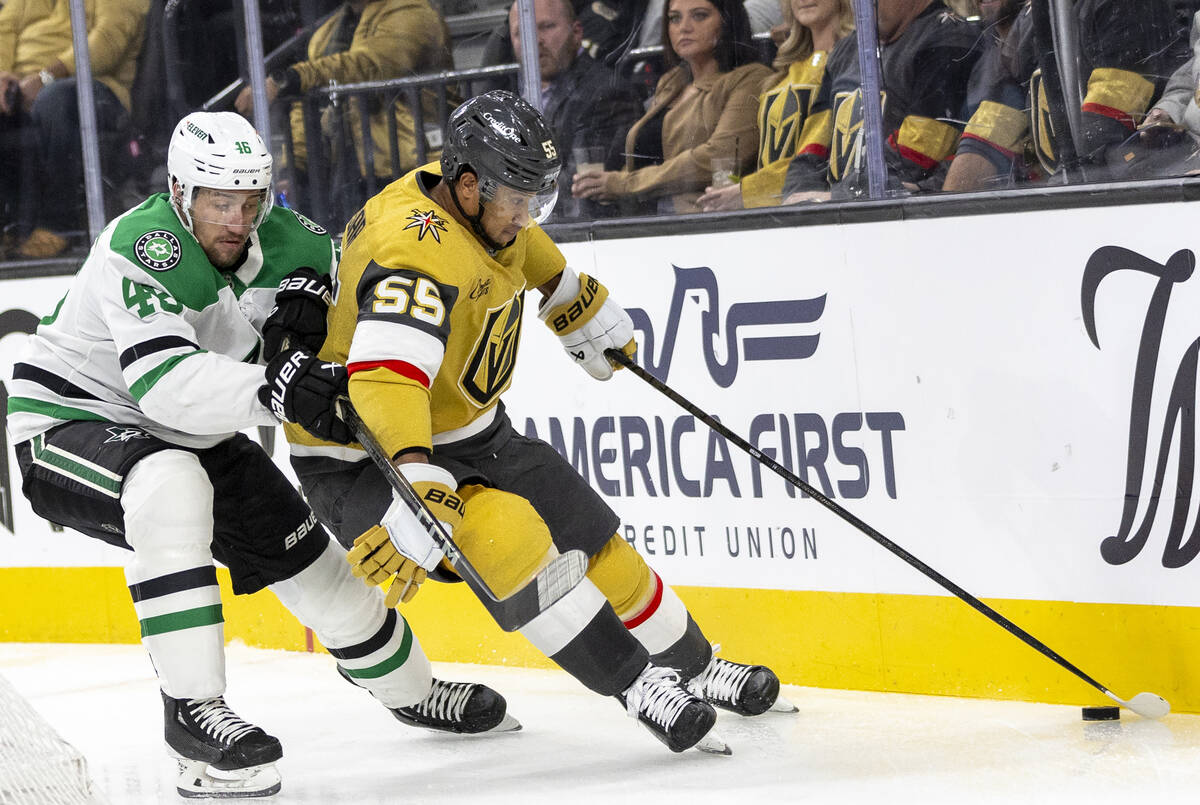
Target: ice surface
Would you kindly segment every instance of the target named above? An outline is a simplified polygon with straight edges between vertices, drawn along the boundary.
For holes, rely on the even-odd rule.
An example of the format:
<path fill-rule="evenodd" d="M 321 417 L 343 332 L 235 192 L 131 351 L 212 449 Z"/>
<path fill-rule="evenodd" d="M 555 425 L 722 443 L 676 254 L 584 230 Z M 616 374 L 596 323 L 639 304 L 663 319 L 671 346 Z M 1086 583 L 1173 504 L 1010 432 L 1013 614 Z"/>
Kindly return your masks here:
<path fill-rule="evenodd" d="M 263 802 L 380 805 L 394 803 L 490 802 L 805 803 L 1149 803 L 1194 802 L 1200 790 L 1200 716 L 1173 714 L 1156 723 L 1123 710 L 1121 722 L 1082 723 L 1079 707 L 785 687 L 800 712 L 747 719 L 722 711 L 716 727 L 735 751 L 729 758 L 690 752 L 674 756 L 626 716 L 617 701 L 597 697 L 561 672 L 435 663 L 435 673 L 443 678 L 484 681 L 502 692 L 525 729 L 513 734 L 467 737 L 443 735 L 402 726 L 368 695 L 338 679 L 329 656 L 254 649 L 236 643 L 228 648 L 228 702 L 243 716 L 281 738 L 283 792 Z M 162 744 L 161 704 L 152 668 L 139 645 L 0 644 L 0 671 L 60 733 L 87 757 L 94 782 L 113 805 L 183 803 L 174 792 L 173 769 Z"/>

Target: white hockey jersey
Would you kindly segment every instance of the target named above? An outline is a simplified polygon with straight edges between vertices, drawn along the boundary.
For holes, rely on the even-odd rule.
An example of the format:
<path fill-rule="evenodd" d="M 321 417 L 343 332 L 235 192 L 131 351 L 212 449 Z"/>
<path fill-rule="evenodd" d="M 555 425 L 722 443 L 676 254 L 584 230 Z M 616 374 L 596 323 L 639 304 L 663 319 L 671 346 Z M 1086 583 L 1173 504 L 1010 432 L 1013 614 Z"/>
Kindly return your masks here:
<path fill-rule="evenodd" d="M 69 420 L 98 420 L 139 427 L 168 442 L 189 447 L 210 447 L 247 426 L 278 424 L 276 419 L 257 399 L 257 389 L 264 384 L 260 330 L 273 305 L 278 282 L 296 267 L 308 266 L 325 275 L 335 267 L 337 254 L 329 236 L 322 227 L 287 209 L 275 207 L 252 237 L 246 260 L 227 274 L 216 269 L 173 211 L 167 194 L 158 194 L 111 222 L 98 238 L 70 288 L 51 315 L 43 319 L 13 371 L 6 423 L 15 444 Z"/>

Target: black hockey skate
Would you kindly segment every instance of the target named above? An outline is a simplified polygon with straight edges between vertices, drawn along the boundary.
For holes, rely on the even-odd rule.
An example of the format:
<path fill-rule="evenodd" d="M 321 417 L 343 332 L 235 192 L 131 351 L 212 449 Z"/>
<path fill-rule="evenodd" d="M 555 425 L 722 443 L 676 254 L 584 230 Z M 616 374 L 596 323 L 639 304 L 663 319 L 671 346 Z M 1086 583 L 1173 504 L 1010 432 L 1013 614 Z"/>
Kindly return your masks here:
<path fill-rule="evenodd" d="M 484 685 L 475 683 L 447 682 L 434 678 L 429 692 L 423 700 L 413 705 L 388 709 L 397 720 L 409 725 L 458 734 L 475 734 L 485 732 L 505 732 L 521 730 L 521 723 L 506 712 L 506 702 L 502 695 Z M 337 671 L 343 679 L 357 687 L 362 687 L 338 664 Z"/>
<path fill-rule="evenodd" d="M 785 699 L 779 698 L 780 682 L 775 673 L 765 666 L 740 664 L 719 658 L 714 654 L 706 668 L 688 683 L 689 690 L 715 706 L 745 716 L 759 715 L 773 709 L 784 712 L 796 712 L 797 708 Z"/>
<path fill-rule="evenodd" d="M 280 791 L 281 781 L 273 764 L 283 756 L 280 742 L 260 728 L 242 719 L 230 709 L 221 696 L 202 699 L 175 699 L 163 692 L 165 735 L 166 744 L 179 759 L 181 769 L 176 791 L 183 797 L 258 797 L 271 795 Z M 210 775 L 210 769 L 228 774 Z"/>
<path fill-rule="evenodd" d="M 502 732 L 519 730 L 522 725 L 506 713 L 506 701 L 500 694 L 486 686 L 477 683 L 447 682 L 435 678 L 429 693 L 423 700 L 413 705 L 399 708 L 388 708 L 397 720 L 409 725 L 458 734 L 473 734 L 487 732 Z"/>
<path fill-rule="evenodd" d="M 636 718 L 657 738 L 673 752 L 682 752 L 692 747 L 718 754 L 732 754 L 727 745 L 711 731 L 717 717 L 713 707 L 687 690 L 675 670 L 648 664 L 635 681 L 617 697 L 625 706 L 630 717 Z"/>

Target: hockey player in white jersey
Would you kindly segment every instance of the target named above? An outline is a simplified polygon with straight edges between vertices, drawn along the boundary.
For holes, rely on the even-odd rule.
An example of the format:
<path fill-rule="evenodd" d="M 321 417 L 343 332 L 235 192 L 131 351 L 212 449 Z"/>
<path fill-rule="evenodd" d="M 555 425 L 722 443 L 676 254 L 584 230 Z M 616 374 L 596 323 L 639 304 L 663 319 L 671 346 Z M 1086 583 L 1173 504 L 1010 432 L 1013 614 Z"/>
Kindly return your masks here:
<path fill-rule="evenodd" d="M 315 357 L 323 334 L 329 274 L 338 256 L 326 230 L 290 210 L 272 207 L 270 154 L 251 125 L 233 113 L 194 113 L 175 126 L 168 153 L 169 193 L 153 196 L 109 224 L 98 238 L 67 294 L 39 327 L 14 371 L 7 421 L 32 509 L 46 519 L 132 551 L 125 573 L 144 643 L 160 680 L 167 746 L 182 760 L 178 791 L 185 796 L 262 796 L 279 791 L 279 740 L 239 716 L 226 704 L 221 601 L 214 559 L 228 566 L 235 594 L 268 588 L 329 648 L 342 675 L 370 692 L 403 722 L 457 733 L 516 728 L 502 697 L 483 685 L 432 680 L 429 662 L 403 616 L 385 606 L 383 593 L 360 583 L 296 490 L 260 447 L 237 431 L 287 418 L 323 439 L 346 442 L 351 436 L 333 411 L 333 398 L 346 389 L 345 369 Z M 290 341 L 265 368 L 261 362 L 264 325 L 271 350 Z M 305 320 L 317 322 L 316 344 L 305 348 Z"/>

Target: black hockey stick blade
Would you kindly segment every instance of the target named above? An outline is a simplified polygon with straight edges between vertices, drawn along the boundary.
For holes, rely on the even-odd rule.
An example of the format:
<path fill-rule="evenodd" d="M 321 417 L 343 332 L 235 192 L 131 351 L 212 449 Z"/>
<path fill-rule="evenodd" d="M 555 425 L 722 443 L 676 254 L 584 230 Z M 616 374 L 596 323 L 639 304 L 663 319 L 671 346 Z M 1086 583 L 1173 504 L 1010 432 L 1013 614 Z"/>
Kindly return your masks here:
<path fill-rule="evenodd" d="M 1120 704 L 1147 718 L 1160 718 L 1169 712 L 1169 703 L 1162 697 L 1152 693 L 1141 692 L 1128 701 L 1119 698 L 1108 689 L 1032 635 L 857 517 L 759 450 L 639 365 L 620 350 L 609 349 L 604 352 L 611 362 L 625 367 L 715 431 L 855 528 L 1022 641 Z"/>
<path fill-rule="evenodd" d="M 528 583 L 504 598 L 497 596 L 422 501 L 410 484 L 393 464 L 348 400 L 341 399 L 338 405 L 340 416 L 349 426 L 357 439 L 396 492 L 439 547 L 454 570 L 466 583 L 503 630 L 514 631 L 522 627 L 573 589 L 585 576 L 588 564 L 586 555 L 580 550 L 571 550 L 561 554 L 537 573 Z"/>

